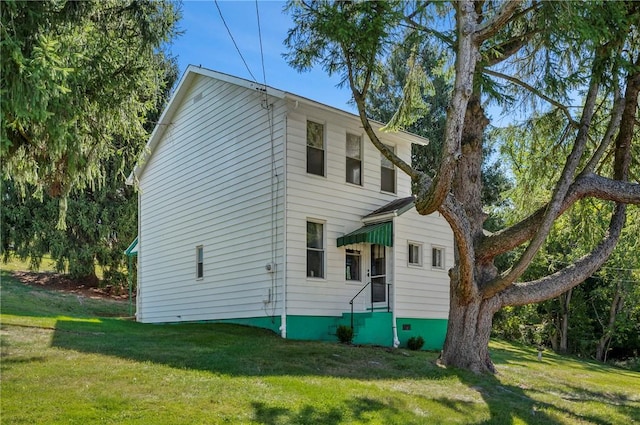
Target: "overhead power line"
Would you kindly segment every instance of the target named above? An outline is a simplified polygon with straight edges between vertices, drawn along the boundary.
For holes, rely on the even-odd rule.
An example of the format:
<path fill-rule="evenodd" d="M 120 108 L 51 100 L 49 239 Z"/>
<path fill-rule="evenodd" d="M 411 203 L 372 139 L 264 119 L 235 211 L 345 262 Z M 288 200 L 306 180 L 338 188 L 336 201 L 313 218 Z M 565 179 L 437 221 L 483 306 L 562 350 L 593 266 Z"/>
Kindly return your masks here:
<path fill-rule="evenodd" d="M 214 0 L 217 9 L 219 13 L 221 19 L 239 55 L 247 70 L 252 78 L 254 82 L 259 83 L 255 77 L 251 71 L 235 40 L 230 29 L 225 20 L 221 10 L 218 3 L 218 0 Z"/>
<path fill-rule="evenodd" d="M 261 60 L 263 76 L 263 80 L 265 87 L 267 86 L 266 77 L 265 67 L 264 56 L 262 39 L 261 32 L 260 17 L 258 5 L 258 0 L 255 1 L 258 29 L 259 40 L 260 48 Z"/>

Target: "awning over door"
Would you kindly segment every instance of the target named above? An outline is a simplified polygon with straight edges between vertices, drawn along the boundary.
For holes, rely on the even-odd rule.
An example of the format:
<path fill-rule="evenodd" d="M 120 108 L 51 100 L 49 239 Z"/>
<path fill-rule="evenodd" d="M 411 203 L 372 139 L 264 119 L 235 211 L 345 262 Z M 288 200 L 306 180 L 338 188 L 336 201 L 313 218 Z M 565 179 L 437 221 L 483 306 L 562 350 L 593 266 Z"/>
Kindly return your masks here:
<path fill-rule="evenodd" d="M 138 238 L 137 236 L 134 240 L 124 252 L 125 255 L 129 256 L 133 256 L 137 255 L 138 251 Z"/>
<path fill-rule="evenodd" d="M 359 243 L 364 243 L 377 244 L 391 247 L 393 244 L 393 230 L 392 221 L 386 222 L 367 225 L 337 239 L 337 247 Z"/>

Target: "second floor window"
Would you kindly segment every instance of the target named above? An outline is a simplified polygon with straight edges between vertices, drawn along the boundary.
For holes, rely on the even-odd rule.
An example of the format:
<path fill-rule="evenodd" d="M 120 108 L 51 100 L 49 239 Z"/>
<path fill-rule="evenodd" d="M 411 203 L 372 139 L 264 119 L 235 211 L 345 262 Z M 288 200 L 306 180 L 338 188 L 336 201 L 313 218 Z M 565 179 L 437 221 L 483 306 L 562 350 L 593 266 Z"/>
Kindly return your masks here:
<path fill-rule="evenodd" d="M 362 171 L 362 138 L 359 136 L 347 133 L 346 138 L 346 181 L 353 184 L 360 185 L 362 184 L 362 180 L 361 175 Z"/>
<path fill-rule="evenodd" d="M 325 176 L 325 159 L 324 136 L 324 125 L 322 124 L 311 121 L 307 121 L 307 173 L 321 176 Z"/>
<path fill-rule="evenodd" d="M 396 177 L 395 168 L 392 162 L 385 157 L 381 153 L 381 190 L 385 192 L 396 193 Z M 394 151 L 394 147 L 387 145 L 390 150 Z"/>

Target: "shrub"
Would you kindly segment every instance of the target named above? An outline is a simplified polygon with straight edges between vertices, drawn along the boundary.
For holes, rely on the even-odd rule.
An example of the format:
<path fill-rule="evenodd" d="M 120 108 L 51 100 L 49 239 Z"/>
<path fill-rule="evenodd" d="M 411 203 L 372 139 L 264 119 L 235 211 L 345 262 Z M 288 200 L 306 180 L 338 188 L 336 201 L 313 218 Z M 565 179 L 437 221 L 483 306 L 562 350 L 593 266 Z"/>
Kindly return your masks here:
<path fill-rule="evenodd" d="M 407 347 L 411 350 L 420 350 L 424 344 L 424 339 L 420 336 L 413 336 L 415 337 L 410 337 L 407 342 Z"/>
<path fill-rule="evenodd" d="M 347 344 L 351 343 L 351 342 L 353 338 L 353 329 L 349 326 L 343 325 L 339 325 L 341 326 L 338 326 L 336 331 L 336 335 L 338 339 L 341 343 Z"/>

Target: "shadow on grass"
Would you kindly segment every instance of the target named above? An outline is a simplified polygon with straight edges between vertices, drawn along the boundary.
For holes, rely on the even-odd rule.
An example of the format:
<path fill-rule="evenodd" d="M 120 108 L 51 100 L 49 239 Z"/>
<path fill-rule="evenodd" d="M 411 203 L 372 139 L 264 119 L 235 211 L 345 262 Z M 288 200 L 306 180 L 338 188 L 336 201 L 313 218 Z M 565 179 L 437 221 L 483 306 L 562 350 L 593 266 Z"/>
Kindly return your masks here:
<path fill-rule="evenodd" d="M 435 382 L 448 379 L 458 380 L 479 394 L 476 400 L 463 400 L 452 393 L 452 397 L 417 396 L 438 403 L 443 409 L 464 414 L 474 409 L 477 416 L 485 416 L 482 401 L 488 409 L 489 419 L 475 423 L 490 424 L 515 423 L 555 424 L 559 422 L 555 415 L 596 424 L 610 424 L 607 418 L 595 416 L 578 416 L 572 411 L 531 398 L 536 391 L 502 383 L 498 376 L 475 375 L 467 371 L 443 368 L 436 365 L 436 353 L 414 353 L 377 347 L 353 347 L 340 344 L 283 340 L 267 330 L 227 324 L 197 324 L 151 325 L 115 319 L 85 320 L 69 318 L 57 320 L 51 346 L 82 352 L 109 355 L 141 362 L 152 362 L 180 369 L 202 370 L 222 375 L 243 377 L 266 376 L 323 376 L 367 380 L 431 380 Z M 279 403 L 253 403 L 254 421 L 264 424 L 291 424 L 298 423 L 337 424 L 348 417 L 367 422 L 370 414 L 386 418 L 386 423 L 424 424 L 430 412 L 411 412 L 416 407 L 406 406 L 402 398 L 389 393 L 384 399 L 354 398 L 340 407 L 304 405 L 296 410 L 285 408 Z M 501 351 L 495 363 L 526 363 L 525 353 Z M 594 392 L 587 397 L 594 400 L 606 398 L 605 394 Z M 620 413 L 632 419 L 631 409 L 625 411 L 621 409 Z M 571 388 L 571 394 L 579 394 L 579 389 Z"/>

